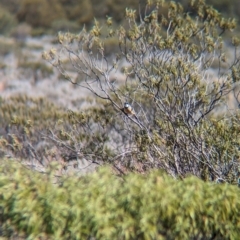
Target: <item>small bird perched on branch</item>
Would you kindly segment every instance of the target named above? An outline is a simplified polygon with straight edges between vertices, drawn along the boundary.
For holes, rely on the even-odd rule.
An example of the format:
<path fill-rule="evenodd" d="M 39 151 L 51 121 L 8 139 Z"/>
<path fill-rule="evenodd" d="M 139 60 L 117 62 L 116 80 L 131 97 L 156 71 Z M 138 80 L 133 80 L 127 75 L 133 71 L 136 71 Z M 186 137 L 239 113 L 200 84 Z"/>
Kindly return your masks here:
<path fill-rule="evenodd" d="M 125 101 L 124 106 L 121 110 L 128 116 L 130 117 L 134 117 L 138 122 L 139 123 L 141 124 L 137 116 L 136 115 L 136 114 L 132 106 L 127 102 L 126 103 Z"/>
<path fill-rule="evenodd" d="M 125 114 L 129 116 L 135 116 L 136 115 L 134 110 L 131 105 L 127 102 L 124 103 L 124 108 L 122 109 Z"/>

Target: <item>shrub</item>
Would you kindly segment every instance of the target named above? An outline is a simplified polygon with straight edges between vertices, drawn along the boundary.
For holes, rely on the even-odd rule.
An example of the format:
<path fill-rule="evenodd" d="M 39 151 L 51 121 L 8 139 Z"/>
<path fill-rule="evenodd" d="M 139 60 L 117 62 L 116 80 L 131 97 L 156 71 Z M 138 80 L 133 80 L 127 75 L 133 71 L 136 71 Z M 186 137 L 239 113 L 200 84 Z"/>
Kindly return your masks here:
<path fill-rule="evenodd" d="M 5 7 L 3 8 L 5 8 L 11 13 L 14 15 L 16 15 L 19 10 L 21 0 L 1 0 L 1 5 Z"/>
<path fill-rule="evenodd" d="M 235 0 L 231 1 L 231 4 L 229 4 L 229 2 L 225 0 L 219 0 L 221 1 L 213 0 L 209 0 L 208 3 L 209 4 L 213 5 L 215 8 L 221 12 L 226 16 L 230 17 L 235 16 L 233 17 L 238 17 L 240 12 L 240 6 L 239 1 Z"/>
<path fill-rule="evenodd" d="M 162 6 L 169 11 L 166 17 L 158 12 L 162 7 L 160 0 L 154 5 L 147 5 L 145 9 L 153 9 L 149 15 L 143 16 L 140 24 L 136 20 L 136 10 L 126 9 L 126 21 L 130 24 L 125 28 L 121 26 L 117 29 L 113 29 L 111 17 L 107 19 L 108 33 L 106 38 L 115 36 L 118 40 L 120 53 L 108 58 L 105 53 L 104 36 L 97 20 L 89 33 L 85 29 L 79 34 L 59 33 L 60 50 L 53 49 L 49 52 L 44 52 L 43 57 L 59 70 L 65 78 L 74 84 L 87 89 L 104 103 L 105 111 L 114 111 L 116 117 L 108 126 L 112 128 L 109 141 L 114 148 L 115 157 L 113 161 L 130 169 L 137 169 L 143 171 L 153 168 L 161 168 L 174 177 L 184 177 L 190 173 L 207 180 L 222 179 L 229 182 L 235 182 L 238 174 L 239 158 L 239 140 L 238 121 L 235 113 L 229 114 L 223 111 L 217 116 L 217 109 L 227 107 L 229 95 L 234 94 L 236 102 L 238 94 L 234 89 L 234 85 L 240 80 L 239 55 L 231 60 L 225 58 L 223 46 L 224 42 L 222 36 L 228 30 L 233 30 L 236 24 L 234 19 L 225 19 L 214 9 L 202 1 L 198 2 L 192 1 L 193 16 L 185 12 L 180 4 L 172 2 Z M 77 74 L 81 75 L 83 80 L 76 82 L 62 64 L 63 59 L 69 58 Z M 131 116 L 124 114 L 123 107 L 125 101 L 131 102 L 136 111 L 136 115 Z M 119 84 L 117 73 L 122 69 L 125 75 L 124 80 Z M 218 61 L 218 71 L 210 75 L 212 63 L 215 68 Z M 239 44 L 239 39 L 235 37 L 232 41 L 235 49 Z M 222 61 L 228 61 L 228 68 L 222 69 Z M 92 53 L 97 48 L 97 54 Z M 123 140 L 116 141 L 116 137 Z"/>
<path fill-rule="evenodd" d="M 124 13 L 126 7 L 134 9 L 137 9 L 138 7 L 139 2 L 132 0 L 128 0 L 123 2 L 118 0 L 110 0 L 106 2 L 108 3 L 107 4 L 109 15 L 115 19 L 115 20 L 119 22 L 123 20 L 124 20 L 125 15 L 125 11 Z"/>
<path fill-rule="evenodd" d="M 52 128 L 56 124 L 57 120 L 62 118 L 66 114 L 58 108 L 43 99 L 35 99 L 24 96 L 17 96 L 7 99 L 0 99 L 1 108 L 0 111 L 0 126 L 1 136 L 0 140 L 1 156 L 13 156 L 20 159 L 29 160 L 33 163 L 45 165 L 51 157 L 51 154 L 47 153 L 52 146 L 44 141 L 44 134 L 47 134 L 48 128 Z"/>
<path fill-rule="evenodd" d="M 75 176 L 59 178 L 57 168 L 53 166 L 44 174 L 31 171 L 11 160 L 2 159 L 0 166 L 0 206 L 1 236 L 28 239 L 120 239 L 238 239 L 240 235 L 239 227 L 239 215 L 237 210 L 240 206 L 239 188 L 226 184 L 220 185 L 212 183 L 205 183 L 194 177 L 189 177 L 182 181 L 178 181 L 164 175 L 160 172 L 156 171 L 146 175 L 130 174 L 121 178 L 114 176 L 109 169 L 100 169 L 93 174 L 82 177 Z"/>
<path fill-rule="evenodd" d="M 70 171 L 84 172 L 90 171 L 97 165 L 101 165 L 108 162 L 112 162 L 114 155 L 109 145 L 109 133 L 111 129 L 106 127 L 106 123 L 114 120 L 109 120 L 110 112 L 106 113 L 101 109 L 91 107 L 87 110 L 80 112 L 67 111 L 49 102 L 43 98 L 32 98 L 25 96 L 16 96 L 6 99 L 0 99 L 0 130 L 1 134 L 0 141 L 0 157 L 14 157 L 22 162 L 26 163 L 33 168 L 44 172 L 51 161 L 57 160 L 62 167 L 60 175 Z M 79 100 L 78 104 L 83 100 Z"/>
<path fill-rule="evenodd" d="M 61 3 L 67 17 L 70 21 L 75 21 L 79 24 L 88 24 L 92 21 L 93 17 L 93 14 L 91 2 L 87 0 L 74 0 L 70 1 L 66 0 L 60 0 Z"/>
<path fill-rule="evenodd" d="M 22 0 L 20 4 L 20 8 L 18 12 L 18 17 L 19 21 L 27 23 L 33 27 L 41 27 L 43 28 L 50 27 L 52 22 L 58 19 L 61 19 L 65 17 L 65 14 L 62 7 L 59 3 L 58 0 L 52 0 L 48 1 L 44 0 Z"/>
<path fill-rule="evenodd" d="M 9 34 L 15 26 L 16 26 L 17 22 L 14 16 L 4 8 L 0 6 L 0 34 Z"/>

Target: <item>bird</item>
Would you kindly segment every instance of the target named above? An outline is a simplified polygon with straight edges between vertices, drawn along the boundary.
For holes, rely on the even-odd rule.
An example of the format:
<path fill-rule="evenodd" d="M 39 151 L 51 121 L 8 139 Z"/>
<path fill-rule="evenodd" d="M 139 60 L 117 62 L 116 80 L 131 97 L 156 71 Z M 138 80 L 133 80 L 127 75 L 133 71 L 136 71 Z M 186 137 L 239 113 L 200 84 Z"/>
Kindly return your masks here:
<path fill-rule="evenodd" d="M 136 114 L 134 110 L 131 105 L 127 102 L 124 103 L 124 108 L 122 109 L 125 114 L 129 116 L 135 116 L 136 118 Z"/>
<path fill-rule="evenodd" d="M 132 106 L 127 102 L 125 102 L 124 105 L 123 109 L 122 109 L 125 114 L 130 117 L 134 117 L 139 123 L 139 120 Z"/>
<path fill-rule="evenodd" d="M 143 126 L 141 122 L 140 122 L 132 106 L 127 102 L 125 102 L 124 105 L 125 106 L 121 109 L 127 116 L 131 118 L 134 117 L 137 121 L 137 123 L 141 129 Z"/>

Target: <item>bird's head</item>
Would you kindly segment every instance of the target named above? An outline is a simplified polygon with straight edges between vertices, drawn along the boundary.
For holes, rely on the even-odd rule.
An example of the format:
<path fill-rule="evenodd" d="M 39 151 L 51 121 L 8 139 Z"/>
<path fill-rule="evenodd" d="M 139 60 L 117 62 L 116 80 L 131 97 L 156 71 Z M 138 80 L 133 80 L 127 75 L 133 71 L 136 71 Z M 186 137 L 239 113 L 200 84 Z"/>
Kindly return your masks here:
<path fill-rule="evenodd" d="M 131 105 L 127 102 L 124 103 L 124 108 L 129 108 L 130 106 Z"/>

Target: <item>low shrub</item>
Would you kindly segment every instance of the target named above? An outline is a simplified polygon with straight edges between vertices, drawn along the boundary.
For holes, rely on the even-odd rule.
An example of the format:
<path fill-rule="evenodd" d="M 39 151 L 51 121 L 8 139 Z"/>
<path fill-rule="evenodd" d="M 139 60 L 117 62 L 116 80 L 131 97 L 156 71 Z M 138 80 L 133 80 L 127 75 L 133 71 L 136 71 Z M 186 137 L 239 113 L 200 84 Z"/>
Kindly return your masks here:
<path fill-rule="evenodd" d="M 106 113 L 102 109 L 93 107 L 81 112 L 68 111 L 54 105 L 43 98 L 32 98 L 25 96 L 17 96 L 6 99 L 0 98 L 0 131 L 1 135 L 0 140 L 0 156 L 16 157 L 22 161 L 28 163 L 33 166 L 40 166 L 44 170 L 51 162 L 55 160 L 62 165 L 63 174 L 65 168 L 73 164 L 76 171 L 81 172 L 85 169 L 82 164 L 86 162 L 89 167 L 94 164 L 101 165 L 111 161 L 114 167 L 114 155 L 110 147 L 109 136 L 112 129 L 109 125 L 114 119 L 109 119 L 111 113 Z"/>
<path fill-rule="evenodd" d="M 121 178 L 116 176 L 108 169 L 100 169 L 93 174 L 82 177 L 73 176 L 60 178 L 56 176 L 57 168 L 52 166 L 45 174 L 34 172 L 16 163 L 12 160 L 2 159 L 0 166 L 0 209 L 1 237 L 21 236 L 30 239 L 105 239 L 223 239 L 238 239 L 240 235 L 239 215 L 237 210 L 240 206 L 239 188 L 226 184 L 206 183 L 194 177 L 189 177 L 182 181 L 168 177 L 158 171 L 154 171 L 145 175 L 131 174 Z"/>
<path fill-rule="evenodd" d="M 10 33 L 17 24 L 17 20 L 16 20 L 14 15 L 11 14 L 8 10 L 1 6 L 0 7 L 0 34 L 6 35 Z"/>
<path fill-rule="evenodd" d="M 30 25 L 34 28 L 45 28 L 50 27 L 52 22 L 56 20 L 61 19 L 65 17 L 65 14 L 63 8 L 60 3 L 56 0 L 52 0 L 48 1 L 44 0 L 24 0 L 20 2 L 19 10 L 17 13 L 18 20 L 21 22 L 25 22 Z"/>

